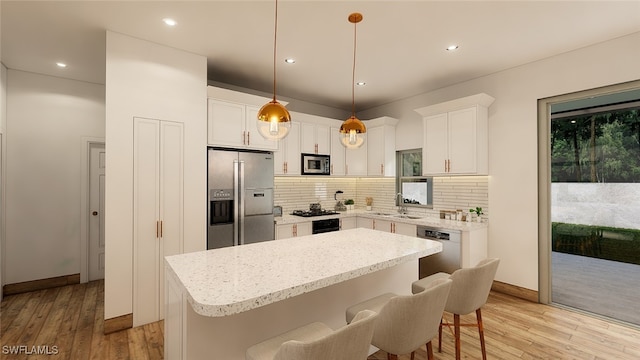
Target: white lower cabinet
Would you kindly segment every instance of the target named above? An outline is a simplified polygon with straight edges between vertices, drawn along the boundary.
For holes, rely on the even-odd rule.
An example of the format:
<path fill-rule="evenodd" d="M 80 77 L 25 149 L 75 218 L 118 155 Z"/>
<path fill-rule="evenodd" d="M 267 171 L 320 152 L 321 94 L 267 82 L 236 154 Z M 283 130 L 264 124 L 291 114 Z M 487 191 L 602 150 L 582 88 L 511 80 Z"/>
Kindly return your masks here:
<path fill-rule="evenodd" d="M 183 212 L 184 132 L 182 123 L 140 118 L 134 118 L 133 180 L 133 327 L 161 320 L 164 316 L 165 285 L 164 276 L 164 257 L 183 253 Z"/>
<path fill-rule="evenodd" d="M 355 217 L 346 217 L 344 218 L 340 218 L 340 230 L 344 230 L 353 229 L 357 227 L 357 218 Z"/>
<path fill-rule="evenodd" d="M 417 227 L 416 225 L 386 220 L 365 218 L 363 217 L 358 217 L 357 222 L 358 227 L 366 228 L 388 232 L 393 233 L 412 236 L 416 236 Z"/>
<path fill-rule="evenodd" d="M 281 239 L 295 237 L 299 236 L 312 235 L 312 222 L 300 222 L 302 223 L 286 224 L 276 225 L 276 239 Z"/>
<path fill-rule="evenodd" d="M 357 217 L 357 227 L 360 228 L 374 229 L 374 226 L 375 220 L 373 219 L 361 217 Z"/>
<path fill-rule="evenodd" d="M 409 224 L 398 222 L 383 220 L 375 220 L 374 225 L 374 229 L 377 230 L 406 235 L 416 236 L 416 225 Z"/>

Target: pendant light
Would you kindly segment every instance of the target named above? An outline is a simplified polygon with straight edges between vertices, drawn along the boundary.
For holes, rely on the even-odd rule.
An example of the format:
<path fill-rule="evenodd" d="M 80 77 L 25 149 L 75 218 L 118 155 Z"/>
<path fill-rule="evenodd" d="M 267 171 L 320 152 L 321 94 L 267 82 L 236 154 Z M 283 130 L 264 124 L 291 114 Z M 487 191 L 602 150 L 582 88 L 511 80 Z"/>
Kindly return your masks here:
<path fill-rule="evenodd" d="M 285 138 L 288 134 L 291 124 L 291 118 L 290 114 L 286 108 L 276 100 L 276 65 L 277 25 L 278 1 L 276 0 L 275 5 L 274 47 L 273 54 L 273 100 L 262 106 L 257 115 L 257 127 L 260 134 L 266 139 L 276 141 Z"/>
<path fill-rule="evenodd" d="M 358 119 L 355 115 L 355 77 L 356 55 L 356 29 L 357 25 L 363 18 L 362 14 L 358 13 L 351 13 L 348 18 L 349 22 L 354 23 L 354 43 L 352 79 L 352 112 L 351 117 L 343 122 L 340 128 L 341 140 L 342 145 L 347 148 L 354 149 L 361 147 L 364 143 L 365 140 L 364 135 L 366 132 L 366 127 L 363 122 Z"/>

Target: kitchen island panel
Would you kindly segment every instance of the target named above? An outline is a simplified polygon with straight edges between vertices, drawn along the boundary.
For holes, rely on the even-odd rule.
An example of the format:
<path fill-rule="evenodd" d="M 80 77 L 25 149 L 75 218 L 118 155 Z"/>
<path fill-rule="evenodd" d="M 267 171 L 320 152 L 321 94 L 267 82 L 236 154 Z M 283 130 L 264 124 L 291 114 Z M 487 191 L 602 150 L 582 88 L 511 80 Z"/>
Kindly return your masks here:
<path fill-rule="evenodd" d="M 183 359 L 211 359 L 242 360 L 248 347 L 294 328 L 313 322 L 320 321 L 335 329 L 346 325 L 345 312 L 347 307 L 386 292 L 393 292 L 406 295 L 410 294 L 411 282 L 417 280 L 418 268 L 417 260 L 406 263 L 297 296 L 241 313 L 223 317 L 208 317 L 197 314 L 190 305 L 186 306 L 186 321 L 188 325 L 184 340 L 185 350 Z M 378 349 L 372 348 L 371 354 Z"/>

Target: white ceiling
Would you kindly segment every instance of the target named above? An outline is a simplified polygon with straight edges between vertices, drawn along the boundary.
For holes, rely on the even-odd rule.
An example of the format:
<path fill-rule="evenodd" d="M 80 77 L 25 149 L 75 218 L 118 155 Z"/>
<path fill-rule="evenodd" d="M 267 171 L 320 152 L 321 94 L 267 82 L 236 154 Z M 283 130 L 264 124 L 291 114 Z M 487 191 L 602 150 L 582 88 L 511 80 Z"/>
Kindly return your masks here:
<path fill-rule="evenodd" d="M 493 73 L 611 39 L 640 31 L 640 0 L 620 1 L 333 1 L 279 0 L 277 94 L 350 111 L 353 44 L 353 25 L 346 20 L 351 11 L 361 12 L 365 17 L 358 27 L 356 80 L 366 81 L 367 85 L 356 89 L 356 109 L 361 110 Z M 207 56 L 209 80 L 271 93 L 273 77 L 273 34 L 274 0 L 249 1 L 15 1 L 2 0 L 0 4 L 1 26 L 1 61 L 9 68 L 103 84 L 105 80 L 105 29 Z M 160 20 L 166 17 L 174 18 L 179 25 L 169 29 Z M 453 42 L 461 47 L 454 53 L 444 49 Z M 297 61 L 294 66 L 283 63 L 284 57 L 294 57 Z M 55 66 L 56 60 L 69 63 L 63 71 Z"/>

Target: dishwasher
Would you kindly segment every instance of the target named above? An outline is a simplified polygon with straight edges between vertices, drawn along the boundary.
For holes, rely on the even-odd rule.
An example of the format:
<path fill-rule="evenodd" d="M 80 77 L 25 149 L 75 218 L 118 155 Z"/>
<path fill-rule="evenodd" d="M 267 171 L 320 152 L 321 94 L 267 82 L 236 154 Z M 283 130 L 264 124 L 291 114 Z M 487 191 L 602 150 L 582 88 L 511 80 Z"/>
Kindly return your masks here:
<path fill-rule="evenodd" d="M 442 252 L 424 257 L 419 259 L 419 278 L 423 278 L 438 272 L 442 272 L 451 273 L 460 268 L 461 244 L 461 231 L 457 230 L 452 230 L 418 225 L 416 237 L 441 242 L 443 246 Z"/>

